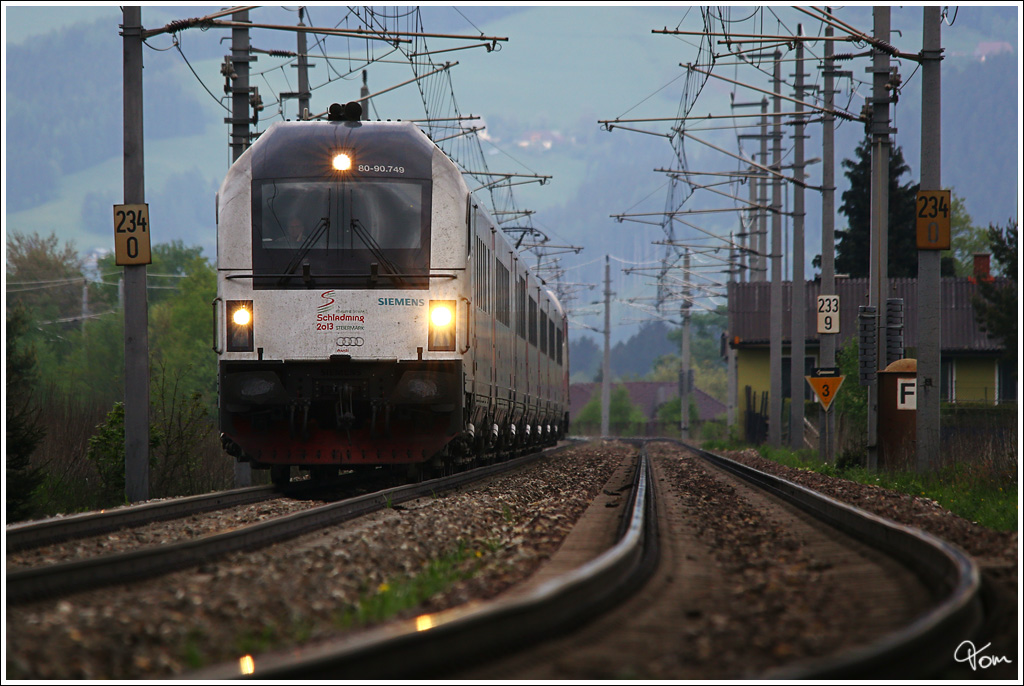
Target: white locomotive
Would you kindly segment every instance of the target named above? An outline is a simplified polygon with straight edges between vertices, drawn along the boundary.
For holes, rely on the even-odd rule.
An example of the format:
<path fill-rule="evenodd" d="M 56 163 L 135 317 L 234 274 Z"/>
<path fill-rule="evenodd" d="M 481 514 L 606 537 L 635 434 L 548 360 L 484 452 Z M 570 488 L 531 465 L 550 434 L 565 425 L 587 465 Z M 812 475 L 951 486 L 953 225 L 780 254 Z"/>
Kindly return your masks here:
<path fill-rule="evenodd" d="M 470 193 L 456 165 L 414 123 L 358 121 L 358 105 L 332 106 L 329 121 L 276 122 L 232 165 L 218 193 L 218 281 L 215 348 L 219 358 L 219 422 L 225 451 L 258 469 L 270 469 L 273 482 L 287 482 L 292 465 L 323 475 L 356 465 L 410 465 L 413 472 L 428 464 L 435 469 L 557 442 L 568 424 L 568 341 L 566 316 L 556 298 L 542 285 Z"/>

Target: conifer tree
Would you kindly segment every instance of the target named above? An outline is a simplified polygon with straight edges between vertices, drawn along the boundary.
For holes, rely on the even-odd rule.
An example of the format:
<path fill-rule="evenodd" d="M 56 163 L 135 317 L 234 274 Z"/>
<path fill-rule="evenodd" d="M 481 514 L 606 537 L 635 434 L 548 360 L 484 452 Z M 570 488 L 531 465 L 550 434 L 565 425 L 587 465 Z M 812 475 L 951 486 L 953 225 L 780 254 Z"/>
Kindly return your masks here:
<path fill-rule="evenodd" d="M 39 469 L 31 466 L 31 456 L 46 434 L 39 419 L 40 411 L 35 400 L 33 389 L 36 381 L 36 361 L 34 349 L 24 341 L 29 319 L 24 307 L 17 306 L 8 310 L 6 316 L 6 429 L 5 433 L 6 463 L 6 514 L 8 523 L 29 517 L 33 512 L 33 498 L 43 479 L 43 474 Z"/>
<path fill-rule="evenodd" d="M 997 275 L 1004 277 L 1006 281 L 978 280 L 978 294 L 974 299 L 975 318 L 981 328 L 988 333 L 989 337 L 998 340 L 1003 344 L 1005 357 L 1010 360 L 1015 360 L 1018 352 L 1017 345 L 1018 310 L 1017 285 L 1017 242 L 1018 222 L 1011 221 L 1004 227 L 991 224 L 988 230 L 989 245 L 995 262 L 998 266 Z"/>
<path fill-rule="evenodd" d="M 847 217 L 847 229 L 836 231 L 835 273 L 847 274 L 853 278 L 870 276 L 871 172 L 871 140 L 866 136 L 857 147 L 855 160 L 846 159 L 841 162 L 850 185 L 842 195 L 842 203 L 838 211 Z M 916 197 L 919 187 L 916 183 L 901 184 L 901 177 L 911 171 L 905 160 L 900 147 L 891 145 L 889 154 L 888 263 L 888 277 L 916 278 L 918 274 L 916 236 Z M 951 257 L 943 257 L 941 270 L 943 276 L 953 276 L 955 263 Z M 813 263 L 820 266 L 820 255 Z"/>

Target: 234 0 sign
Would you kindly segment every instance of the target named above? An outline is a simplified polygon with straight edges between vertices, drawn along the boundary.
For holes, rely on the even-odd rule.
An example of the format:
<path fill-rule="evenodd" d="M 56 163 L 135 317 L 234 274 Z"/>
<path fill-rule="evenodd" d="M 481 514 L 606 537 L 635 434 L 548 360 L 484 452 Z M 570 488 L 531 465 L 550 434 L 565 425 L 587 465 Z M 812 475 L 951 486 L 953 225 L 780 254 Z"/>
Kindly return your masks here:
<path fill-rule="evenodd" d="M 947 190 L 937 191 L 918 191 L 916 201 L 916 242 L 918 250 L 944 250 L 950 248 L 951 238 L 951 191 Z"/>
<path fill-rule="evenodd" d="M 114 229 L 115 235 L 115 256 L 117 265 L 145 265 L 151 263 L 151 252 L 148 208 L 148 204 L 125 204 L 113 206 Z"/>

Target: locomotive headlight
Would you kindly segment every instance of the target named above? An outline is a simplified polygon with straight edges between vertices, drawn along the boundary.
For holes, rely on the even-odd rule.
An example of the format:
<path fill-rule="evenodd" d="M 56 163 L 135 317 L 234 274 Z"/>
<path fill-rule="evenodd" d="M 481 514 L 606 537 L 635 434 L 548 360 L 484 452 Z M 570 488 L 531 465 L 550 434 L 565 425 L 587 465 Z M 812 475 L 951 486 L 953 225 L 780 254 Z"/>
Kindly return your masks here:
<path fill-rule="evenodd" d="M 450 325 L 453 319 L 453 314 L 451 309 L 446 302 L 438 303 L 436 301 L 432 307 L 431 312 L 431 322 L 435 327 L 440 328 L 446 327 Z"/>
<path fill-rule="evenodd" d="M 232 321 L 240 327 L 245 327 L 251 322 L 251 315 L 248 309 L 244 307 L 239 307 L 232 315 Z"/>
<path fill-rule="evenodd" d="M 338 153 L 333 157 L 332 164 L 333 168 L 338 171 L 346 171 L 351 169 L 352 165 L 352 161 L 349 155 L 342 153 Z"/>
<path fill-rule="evenodd" d="M 428 350 L 435 351 L 454 351 L 456 334 L 455 317 L 456 302 L 452 300 L 430 300 L 429 305 Z"/>
<path fill-rule="evenodd" d="M 226 324 L 226 351 L 231 352 L 251 352 L 254 348 L 253 321 L 253 300 L 228 300 L 225 305 L 228 317 Z"/>

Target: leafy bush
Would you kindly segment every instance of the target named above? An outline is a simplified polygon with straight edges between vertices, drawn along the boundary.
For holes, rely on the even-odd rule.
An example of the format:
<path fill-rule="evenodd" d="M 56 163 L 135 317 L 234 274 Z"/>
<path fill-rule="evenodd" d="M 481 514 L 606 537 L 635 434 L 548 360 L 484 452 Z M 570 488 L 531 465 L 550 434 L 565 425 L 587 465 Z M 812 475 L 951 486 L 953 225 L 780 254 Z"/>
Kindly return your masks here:
<path fill-rule="evenodd" d="M 101 508 L 125 503 L 125 442 L 126 438 L 124 404 L 117 401 L 107 415 L 105 422 L 97 427 L 97 433 L 89 439 L 86 457 L 95 467 L 101 479 L 97 494 L 98 504 Z M 154 450 L 161 442 L 160 433 L 151 427 L 149 456 L 151 474 L 156 463 Z"/>

